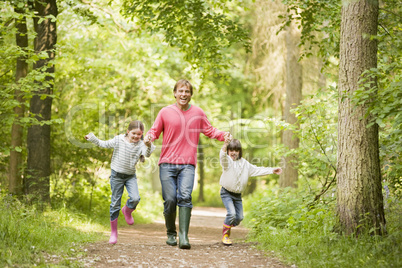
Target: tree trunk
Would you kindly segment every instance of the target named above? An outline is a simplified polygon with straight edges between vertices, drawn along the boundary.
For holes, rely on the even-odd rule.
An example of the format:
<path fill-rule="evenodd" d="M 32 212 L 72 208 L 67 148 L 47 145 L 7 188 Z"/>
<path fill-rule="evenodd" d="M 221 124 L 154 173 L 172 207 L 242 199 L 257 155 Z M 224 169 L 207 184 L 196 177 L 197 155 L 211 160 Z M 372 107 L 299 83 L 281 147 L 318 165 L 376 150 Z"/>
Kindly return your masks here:
<path fill-rule="evenodd" d="M 25 183 L 26 191 L 34 200 L 43 201 L 49 201 L 49 177 L 51 172 L 50 161 L 50 133 L 51 129 L 49 124 L 36 124 L 28 128 L 27 148 L 28 146 L 28 164 L 27 177 Z M 39 54 L 43 52 L 47 53 L 48 57 L 37 61 L 34 65 L 34 70 L 50 74 L 54 74 L 54 66 L 52 62 L 55 57 L 55 47 L 57 39 L 56 28 L 56 21 L 44 17 L 51 15 L 57 18 L 57 9 L 56 0 L 49 0 L 43 1 L 37 0 L 35 3 L 35 10 L 38 16 L 34 18 L 34 27 L 37 35 L 34 42 L 35 53 Z M 34 93 L 30 103 L 30 113 L 40 122 L 51 120 L 51 113 L 52 97 L 46 96 L 53 93 L 53 79 L 51 75 L 47 75 L 45 81 L 38 81 L 38 89 Z"/>
<path fill-rule="evenodd" d="M 9 193 L 15 195 L 22 195 L 22 176 L 21 172 L 22 154 L 21 149 L 23 141 L 23 128 L 20 123 L 19 120 L 24 117 L 24 111 L 25 113 L 23 94 L 17 85 L 14 94 L 16 100 L 18 104 L 14 109 L 14 112 L 16 116 L 15 120 L 12 126 L 11 135 L 11 148 L 9 164 Z M 16 36 L 16 44 L 21 50 L 25 52 L 28 46 L 28 37 L 26 19 L 23 9 L 17 7 L 17 4 L 15 7 L 15 12 L 23 16 L 15 21 L 17 31 Z M 28 70 L 28 64 L 26 61 L 26 55 L 22 55 L 17 59 L 16 68 L 16 82 L 27 76 Z"/>
<path fill-rule="evenodd" d="M 298 62 L 299 56 L 299 49 L 298 44 L 300 40 L 300 33 L 296 26 L 292 23 L 289 27 L 286 34 L 286 46 L 287 50 L 286 69 L 286 98 L 284 114 L 284 120 L 290 124 L 297 124 L 297 118 L 289 111 L 299 105 L 302 98 L 302 65 Z M 280 187 L 296 187 L 296 183 L 298 178 L 297 159 L 295 155 L 290 155 L 282 158 L 283 171 L 279 180 Z M 299 148 L 299 140 L 291 130 L 285 130 L 282 135 L 282 140 L 286 148 L 290 150 Z"/>
<path fill-rule="evenodd" d="M 362 106 L 354 106 L 349 98 L 359 87 L 359 80 L 364 71 L 377 66 L 377 44 L 375 40 L 370 40 L 370 35 L 377 35 L 379 2 L 369 0 L 352 1 L 342 7 L 339 77 L 338 147 L 337 180 L 337 213 L 339 218 L 340 230 L 347 235 L 354 233 L 358 234 L 365 230 L 375 229 L 375 234 L 385 234 L 385 225 L 379 155 L 378 126 L 374 125 L 367 129 L 370 118 L 365 116 L 368 107 Z"/>
<path fill-rule="evenodd" d="M 204 176 L 205 178 L 204 171 L 204 153 L 201 141 L 201 139 L 199 140 L 198 153 L 198 157 L 197 157 L 199 172 L 199 191 L 198 202 L 203 202 L 205 201 L 204 194 Z"/>

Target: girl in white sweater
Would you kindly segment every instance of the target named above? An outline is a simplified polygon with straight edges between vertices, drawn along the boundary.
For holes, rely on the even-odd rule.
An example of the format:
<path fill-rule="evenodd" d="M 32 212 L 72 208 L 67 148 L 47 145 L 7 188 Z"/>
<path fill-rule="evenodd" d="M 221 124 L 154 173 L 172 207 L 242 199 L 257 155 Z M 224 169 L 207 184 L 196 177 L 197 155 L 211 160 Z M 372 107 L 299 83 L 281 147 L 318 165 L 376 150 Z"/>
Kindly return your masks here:
<path fill-rule="evenodd" d="M 230 234 L 231 227 L 238 226 L 243 219 L 243 211 L 242 198 L 241 194 L 246 187 L 249 177 L 266 175 L 271 174 L 281 174 L 282 168 L 258 167 L 250 163 L 242 157 L 242 150 L 240 141 L 236 139 L 231 140 L 230 135 L 225 135 L 225 141 L 220 153 L 220 162 L 223 169 L 223 172 L 220 179 L 220 184 L 222 187 L 220 193 L 222 201 L 227 210 L 227 214 L 223 224 L 223 233 L 222 242 L 226 245 L 231 245 Z"/>

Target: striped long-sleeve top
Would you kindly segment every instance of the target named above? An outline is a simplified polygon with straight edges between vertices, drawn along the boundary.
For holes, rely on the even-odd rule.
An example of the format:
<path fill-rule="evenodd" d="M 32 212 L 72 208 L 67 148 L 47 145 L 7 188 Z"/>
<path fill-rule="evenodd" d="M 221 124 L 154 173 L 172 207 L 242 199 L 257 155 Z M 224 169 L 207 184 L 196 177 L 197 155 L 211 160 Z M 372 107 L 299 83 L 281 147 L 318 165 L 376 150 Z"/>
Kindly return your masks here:
<path fill-rule="evenodd" d="M 131 143 L 127 141 L 124 134 L 116 136 L 112 139 L 105 141 L 99 139 L 92 133 L 90 132 L 88 140 L 98 146 L 104 148 L 114 148 L 113 154 L 111 162 L 111 169 L 117 172 L 130 175 L 135 174 L 136 170 L 135 167 L 141 155 L 149 157 L 154 150 L 155 150 L 155 146 L 151 143 L 151 147 L 146 146 L 144 142 L 141 140 L 136 143 Z"/>

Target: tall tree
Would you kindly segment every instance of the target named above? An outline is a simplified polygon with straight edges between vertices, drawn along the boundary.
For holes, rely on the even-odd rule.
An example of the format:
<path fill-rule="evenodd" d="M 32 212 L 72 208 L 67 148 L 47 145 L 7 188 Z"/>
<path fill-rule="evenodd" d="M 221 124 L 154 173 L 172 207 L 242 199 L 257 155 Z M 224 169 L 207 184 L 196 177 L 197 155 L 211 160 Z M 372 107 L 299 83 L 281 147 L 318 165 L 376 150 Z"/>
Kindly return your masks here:
<path fill-rule="evenodd" d="M 28 127 L 27 149 L 28 147 L 27 175 L 25 185 L 27 194 L 31 195 L 36 199 L 44 201 L 48 201 L 50 196 L 49 191 L 49 178 L 51 171 L 50 162 L 50 126 L 49 121 L 51 118 L 51 113 L 53 86 L 54 75 L 55 70 L 53 61 L 55 57 L 55 46 L 57 41 L 56 24 L 56 18 L 58 14 L 56 0 L 38 0 L 33 3 L 36 14 L 34 21 L 34 27 L 36 34 L 34 42 L 34 49 L 39 58 L 34 65 L 34 71 L 38 72 L 38 76 L 42 75 L 45 77 L 38 82 L 38 88 L 33 92 L 33 96 L 30 102 L 30 113 L 38 120 L 38 124 Z"/>
<path fill-rule="evenodd" d="M 383 234 L 385 225 L 379 156 L 378 135 L 378 126 L 375 124 L 369 127 L 370 116 L 365 117 L 367 110 L 367 104 L 354 106 L 350 98 L 356 90 L 363 87 L 368 90 L 372 87 L 376 87 L 377 82 L 374 78 L 362 85 L 358 82 L 366 70 L 377 67 L 377 41 L 371 37 L 377 35 L 379 4 L 374 0 L 360 0 L 358 1 L 346 1 L 342 8 L 339 75 L 338 149 L 337 178 L 337 211 L 341 230 L 346 234 L 360 233 L 367 228 L 367 230 L 373 229 L 376 234 Z"/>
<path fill-rule="evenodd" d="M 288 28 L 286 34 L 286 48 L 287 52 L 286 67 L 286 97 L 284 111 L 284 118 L 286 122 L 293 125 L 297 124 L 297 117 L 290 111 L 299 105 L 302 98 L 302 67 L 299 61 L 299 49 L 298 45 L 300 42 L 300 33 L 293 21 Z M 283 158 L 283 171 L 280 176 L 279 183 L 281 187 L 296 187 L 297 177 L 298 179 L 297 160 L 291 150 L 290 153 Z M 296 149 L 299 147 L 299 140 L 292 130 L 284 130 L 282 139 L 284 146 L 290 150 Z"/>
<path fill-rule="evenodd" d="M 23 128 L 19 121 L 25 114 L 23 94 L 18 85 L 18 81 L 22 78 L 26 77 L 28 72 L 28 66 L 26 52 L 28 45 L 28 40 L 27 23 L 24 9 L 25 5 L 17 1 L 15 4 L 15 12 L 20 16 L 14 20 L 17 31 L 16 36 L 16 44 L 21 50 L 21 54 L 17 60 L 15 79 L 17 83 L 14 95 L 17 104 L 14 109 L 14 112 L 16 116 L 15 120 L 12 126 L 11 135 L 11 148 L 9 164 L 9 193 L 18 195 L 22 194 L 22 178 L 20 170 L 22 159 L 22 149 L 21 149 L 23 142 Z"/>

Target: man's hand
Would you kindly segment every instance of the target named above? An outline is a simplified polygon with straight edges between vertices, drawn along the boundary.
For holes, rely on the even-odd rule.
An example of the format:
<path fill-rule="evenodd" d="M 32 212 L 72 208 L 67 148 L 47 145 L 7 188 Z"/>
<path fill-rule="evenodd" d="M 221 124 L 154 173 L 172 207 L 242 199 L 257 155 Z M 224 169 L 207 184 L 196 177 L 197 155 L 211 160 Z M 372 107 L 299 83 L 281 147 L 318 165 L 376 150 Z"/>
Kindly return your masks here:
<path fill-rule="evenodd" d="M 232 134 L 231 136 L 230 132 L 226 132 L 224 135 L 224 143 L 227 145 L 230 143 L 232 139 Z"/>
<path fill-rule="evenodd" d="M 151 147 L 151 143 L 152 144 L 150 135 L 146 135 L 144 138 L 144 143 L 147 147 Z"/>

